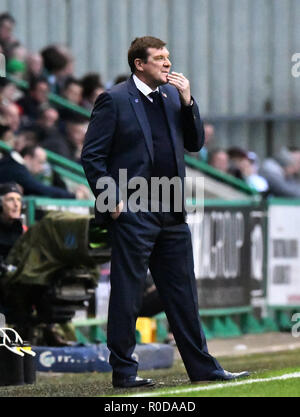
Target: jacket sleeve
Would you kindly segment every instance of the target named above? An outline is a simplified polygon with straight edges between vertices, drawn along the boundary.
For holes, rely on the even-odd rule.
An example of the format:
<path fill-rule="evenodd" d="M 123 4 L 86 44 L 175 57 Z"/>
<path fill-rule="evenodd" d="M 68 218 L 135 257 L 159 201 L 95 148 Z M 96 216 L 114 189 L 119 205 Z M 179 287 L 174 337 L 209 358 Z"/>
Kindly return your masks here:
<path fill-rule="evenodd" d="M 116 129 L 117 113 L 112 98 L 108 92 L 103 92 L 97 99 L 92 112 L 81 155 L 81 161 L 89 184 L 96 198 L 97 198 L 103 189 L 97 187 L 97 181 L 101 178 L 109 178 L 114 181 L 109 172 L 108 171 L 108 161 L 112 147 L 115 130 Z M 109 201 L 109 209 L 113 210 L 120 201 L 119 190 L 115 183 L 116 189 L 116 196 L 111 196 L 111 205 Z M 113 204 L 114 201 L 116 205 Z"/>
<path fill-rule="evenodd" d="M 201 149 L 204 144 L 204 138 L 205 140 L 203 123 L 200 116 L 198 106 L 193 98 L 193 104 L 190 106 L 181 106 L 182 121 L 184 138 L 184 146 L 187 151 L 192 152 L 197 152 Z"/>
<path fill-rule="evenodd" d="M 271 195 L 290 198 L 300 198 L 300 189 L 299 184 L 291 183 L 279 175 L 273 174 L 262 168 L 259 172 L 267 181 L 269 186 L 269 192 Z"/>
<path fill-rule="evenodd" d="M 74 194 L 68 191 L 58 187 L 46 185 L 36 179 L 24 168 L 19 170 L 16 172 L 15 181 L 19 184 L 24 188 L 24 193 L 27 195 L 34 195 L 45 196 L 53 198 L 58 198 L 71 199 L 76 198 Z"/>

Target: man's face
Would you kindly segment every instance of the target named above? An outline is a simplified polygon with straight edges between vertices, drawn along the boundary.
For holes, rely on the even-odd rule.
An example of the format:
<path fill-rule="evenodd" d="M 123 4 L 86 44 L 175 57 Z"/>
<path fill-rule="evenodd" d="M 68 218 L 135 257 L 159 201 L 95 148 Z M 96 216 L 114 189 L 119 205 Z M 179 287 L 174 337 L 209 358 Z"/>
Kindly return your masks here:
<path fill-rule="evenodd" d="M 233 158 L 232 160 L 235 165 L 241 172 L 245 177 L 252 175 L 254 172 L 254 167 L 250 160 L 248 158 L 244 157 L 235 157 L 237 158 Z"/>
<path fill-rule="evenodd" d="M 29 155 L 25 155 L 24 159 L 26 166 L 30 172 L 34 175 L 40 174 L 43 170 L 45 162 L 46 164 L 47 157 L 46 152 L 41 148 L 37 148 L 35 151 L 33 158 Z"/>
<path fill-rule="evenodd" d="M 82 88 L 80 85 L 76 84 L 70 84 L 66 90 L 64 92 L 64 97 L 73 103 L 79 105 L 82 99 Z"/>
<path fill-rule="evenodd" d="M 28 56 L 27 61 L 28 68 L 31 72 L 32 73 L 37 76 L 42 72 L 43 66 L 43 61 L 42 56 L 38 53 L 33 53 Z"/>
<path fill-rule="evenodd" d="M 4 20 L 1 25 L 0 28 L 0 40 L 6 42 L 7 42 L 11 41 L 14 27 L 14 24 L 9 20 Z"/>
<path fill-rule="evenodd" d="M 148 57 L 146 63 L 139 59 L 136 62 L 137 69 L 139 72 L 139 74 L 144 82 L 154 89 L 158 86 L 164 84 L 168 82 L 167 76 L 169 73 L 172 65 L 169 59 L 169 51 L 164 47 L 160 49 L 152 48 L 148 48 Z"/>
<path fill-rule="evenodd" d="M 5 118 L 12 131 L 17 131 L 19 127 L 20 123 L 20 116 L 18 108 L 14 103 L 10 103 L 9 105 L 5 106 L 3 110 Z"/>
<path fill-rule="evenodd" d="M 44 112 L 39 122 L 41 125 L 47 128 L 52 128 L 58 120 L 59 116 L 58 112 L 54 109 L 52 107 Z"/>
<path fill-rule="evenodd" d="M 205 124 L 204 126 L 205 136 L 205 145 L 206 145 L 211 142 L 214 137 L 214 128 L 213 126 L 209 124 Z"/>
<path fill-rule="evenodd" d="M 228 170 L 229 165 L 228 156 L 226 152 L 221 151 L 215 154 L 211 163 L 212 166 L 217 169 L 223 172 L 227 172 Z"/>
<path fill-rule="evenodd" d="M 85 136 L 87 129 L 87 124 L 85 123 L 75 124 L 77 123 L 68 123 L 67 126 L 67 130 L 68 140 L 69 140 L 76 146 L 82 146 Z"/>
<path fill-rule="evenodd" d="M 2 214 L 5 219 L 10 220 L 19 219 L 21 215 L 22 202 L 22 198 L 20 194 L 15 192 L 12 192 L 8 193 L 2 197 L 2 208 L 3 206 Z"/>
<path fill-rule="evenodd" d="M 14 101 L 16 93 L 17 93 L 17 89 L 15 85 L 12 83 L 10 83 L 2 89 L 2 94 L 1 92 L 2 98 L 2 99 L 6 99 L 10 101 Z"/>
<path fill-rule="evenodd" d="M 48 101 L 48 98 L 49 88 L 47 84 L 48 83 L 41 82 L 37 84 L 35 88 L 31 93 L 31 95 L 36 101 L 40 103 L 44 103 Z"/>

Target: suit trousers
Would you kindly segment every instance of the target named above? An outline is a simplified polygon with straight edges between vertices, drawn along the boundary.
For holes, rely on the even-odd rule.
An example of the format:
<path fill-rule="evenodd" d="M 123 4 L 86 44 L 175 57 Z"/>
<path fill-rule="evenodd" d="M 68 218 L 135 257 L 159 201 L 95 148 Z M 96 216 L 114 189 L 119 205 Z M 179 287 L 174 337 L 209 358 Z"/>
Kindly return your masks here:
<path fill-rule="evenodd" d="M 195 381 L 207 378 L 216 370 L 222 369 L 216 359 L 209 354 L 205 337 L 201 324 L 198 312 L 198 301 L 192 251 L 191 236 L 188 224 L 171 213 L 137 212 L 126 211 L 121 213 L 117 219 L 110 223 L 109 228 L 112 246 L 111 269 L 111 291 L 108 315 L 107 344 L 110 351 L 110 363 L 113 368 L 113 378 L 124 378 L 137 375 L 138 363 L 133 356 L 136 343 L 135 335 L 136 321 L 141 307 L 145 280 L 149 268 L 163 305 L 171 329 L 189 377 L 191 381 Z"/>

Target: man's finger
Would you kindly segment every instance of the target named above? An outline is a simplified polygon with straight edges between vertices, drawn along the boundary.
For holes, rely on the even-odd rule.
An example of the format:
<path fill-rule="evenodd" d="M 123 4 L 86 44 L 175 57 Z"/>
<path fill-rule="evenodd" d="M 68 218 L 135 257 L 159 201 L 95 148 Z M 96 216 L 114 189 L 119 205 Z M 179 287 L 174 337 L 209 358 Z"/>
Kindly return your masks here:
<path fill-rule="evenodd" d="M 168 76 L 168 80 L 172 80 L 172 81 L 180 83 L 184 82 L 184 80 L 180 78 L 176 77 Z"/>
<path fill-rule="evenodd" d="M 171 74 L 168 75 L 179 77 L 177 78 L 184 78 L 185 79 L 184 75 L 182 74 L 184 73 L 178 73 L 174 71 L 172 71 Z"/>
<path fill-rule="evenodd" d="M 183 76 L 183 73 L 179 73 L 175 71 L 172 71 L 171 74 Z"/>
<path fill-rule="evenodd" d="M 187 82 L 185 78 L 178 77 L 172 76 L 168 76 L 168 80 L 171 81 L 171 80 L 175 82 L 181 83 L 183 85 Z"/>
<path fill-rule="evenodd" d="M 173 85 L 178 88 L 182 87 L 181 86 L 181 84 L 176 80 L 169 80 L 169 84 Z"/>

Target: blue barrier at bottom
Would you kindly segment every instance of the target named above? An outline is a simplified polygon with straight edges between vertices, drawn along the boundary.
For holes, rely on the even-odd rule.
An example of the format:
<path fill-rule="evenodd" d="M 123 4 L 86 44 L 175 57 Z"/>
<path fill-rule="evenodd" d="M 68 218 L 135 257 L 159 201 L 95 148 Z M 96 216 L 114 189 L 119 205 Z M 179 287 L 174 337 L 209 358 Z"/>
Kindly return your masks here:
<path fill-rule="evenodd" d="M 112 369 L 108 361 L 109 357 L 109 351 L 106 344 L 92 344 L 94 345 L 67 347 L 54 347 L 36 346 L 31 348 L 36 354 L 36 370 L 40 372 L 84 373 L 85 372 L 110 372 Z M 168 368 L 173 365 L 174 355 L 174 347 L 165 344 L 154 343 L 150 344 L 143 344 L 137 345 L 133 355 L 135 359 L 139 362 L 139 370 L 146 370 L 153 369 Z"/>

